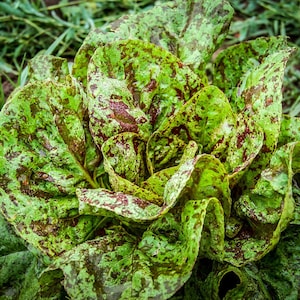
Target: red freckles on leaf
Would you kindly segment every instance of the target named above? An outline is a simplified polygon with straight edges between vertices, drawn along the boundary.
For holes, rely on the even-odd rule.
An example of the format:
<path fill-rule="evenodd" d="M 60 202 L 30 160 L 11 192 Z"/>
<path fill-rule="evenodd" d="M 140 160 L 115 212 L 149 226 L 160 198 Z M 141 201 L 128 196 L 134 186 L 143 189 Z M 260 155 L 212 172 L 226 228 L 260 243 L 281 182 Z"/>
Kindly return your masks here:
<path fill-rule="evenodd" d="M 265 107 L 267 107 L 273 104 L 273 99 L 274 98 L 270 97 L 266 99 L 265 103 Z"/>
<path fill-rule="evenodd" d="M 138 126 L 137 126 L 135 118 L 129 114 L 127 110 L 129 108 L 128 107 L 125 103 L 121 102 L 111 101 L 110 104 L 110 109 L 111 109 L 113 113 L 109 115 L 111 118 L 116 120 L 123 127 L 124 131 L 134 132 L 138 133 Z"/>
<path fill-rule="evenodd" d="M 181 62 L 178 62 L 178 67 L 181 68 L 185 65 Z"/>
<path fill-rule="evenodd" d="M 150 83 L 145 87 L 146 92 L 151 92 L 157 88 L 157 81 L 155 79 L 151 79 Z"/>

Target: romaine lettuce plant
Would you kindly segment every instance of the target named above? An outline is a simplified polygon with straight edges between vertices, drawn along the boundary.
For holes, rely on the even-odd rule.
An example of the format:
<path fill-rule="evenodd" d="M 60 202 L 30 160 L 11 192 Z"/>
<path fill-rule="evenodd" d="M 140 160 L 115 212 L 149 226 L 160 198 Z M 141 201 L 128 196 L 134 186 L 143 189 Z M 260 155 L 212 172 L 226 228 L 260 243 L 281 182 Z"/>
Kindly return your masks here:
<path fill-rule="evenodd" d="M 207 66 L 225 38 L 234 11 L 225 0 L 167 1 L 141 14 L 122 18 L 114 23 L 104 33 L 97 29 L 91 32 L 78 52 L 70 71 L 66 59 L 40 55 L 31 61 L 29 83 L 11 95 L 0 114 L 0 167 L 1 253 L 0 287 L 8 299 L 168 299 L 264 299 L 294 297 L 298 296 L 299 269 L 292 267 L 290 286 L 278 285 L 278 280 L 264 270 L 272 266 L 271 254 L 277 259 L 279 271 L 286 266 L 278 261 L 286 249 L 299 250 L 299 240 L 279 247 L 278 254 L 270 251 L 277 245 L 284 230 L 292 220 L 295 233 L 299 224 L 299 207 L 293 196 L 298 191 L 295 174 L 300 170 L 300 120 L 282 115 L 282 80 L 286 63 L 293 50 L 282 37 L 263 38 L 238 44 L 221 51 L 213 62 L 212 76 L 206 77 Z M 299 265 L 299 259 L 295 256 L 289 261 L 292 266 Z M 9 272 L 15 264 L 19 268 Z"/>

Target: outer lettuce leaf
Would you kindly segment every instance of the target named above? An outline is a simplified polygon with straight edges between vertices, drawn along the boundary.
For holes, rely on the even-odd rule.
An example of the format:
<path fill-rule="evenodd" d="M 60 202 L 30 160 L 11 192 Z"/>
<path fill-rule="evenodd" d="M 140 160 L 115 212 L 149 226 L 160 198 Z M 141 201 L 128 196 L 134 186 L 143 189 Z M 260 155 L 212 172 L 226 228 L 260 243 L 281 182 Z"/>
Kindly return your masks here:
<path fill-rule="evenodd" d="M 17 236 L 10 225 L 6 221 L 0 213 L 0 289 L 0 299 L 12 300 L 15 299 L 34 299 L 24 297 L 27 289 L 35 292 L 30 288 L 34 285 L 33 282 L 37 283 L 37 278 L 35 274 L 30 271 L 36 267 L 37 260 L 33 253 L 29 252 L 24 244 L 24 240 Z M 31 287 L 27 284 L 27 277 L 32 281 Z"/>
<path fill-rule="evenodd" d="M 290 226 L 287 230 L 283 232 L 281 239 L 276 248 L 258 262 L 249 264 L 244 267 L 240 268 L 233 267 L 232 265 L 214 262 L 207 259 L 199 259 L 196 264 L 192 275 L 181 291 L 177 295 L 175 299 L 179 300 L 197 299 L 201 300 L 220 299 L 249 299 L 254 300 L 258 299 L 265 300 L 277 299 L 281 300 L 290 299 L 298 299 L 300 292 L 300 261 L 298 253 L 300 249 L 299 230 L 299 226 Z"/>
<path fill-rule="evenodd" d="M 124 229 L 119 227 L 109 230 L 105 236 L 94 240 L 88 241 L 76 247 L 59 258 L 46 270 L 41 280 L 46 276 L 50 289 L 41 291 L 41 295 L 51 293 L 51 286 L 55 286 L 63 279 L 62 283 L 69 296 L 74 299 L 85 299 L 89 298 L 98 299 L 167 299 L 171 296 L 186 282 L 190 275 L 198 254 L 201 235 L 205 214 L 205 209 L 209 201 L 188 201 L 183 209 L 180 222 L 173 214 L 168 214 L 154 222 L 140 238 L 127 233 Z M 56 272 L 60 269 L 61 273 Z M 61 275 L 56 277 L 57 273 Z"/>
<path fill-rule="evenodd" d="M 213 53 L 225 38 L 231 20 L 233 15 L 233 10 L 227 1 L 222 0 L 212 1 L 207 0 L 185 1 L 178 0 L 158 5 L 148 11 L 138 14 L 124 17 L 111 24 L 106 33 L 97 29 L 91 32 L 79 50 L 74 60 L 73 71 L 74 76 L 78 78 L 86 85 L 87 79 L 87 65 L 92 55 L 98 47 L 116 40 L 133 39 L 138 39 L 155 44 L 169 51 L 178 57 L 184 63 L 188 65 L 198 74 L 204 75 L 205 65 L 210 59 Z"/>
<path fill-rule="evenodd" d="M 243 80 L 240 92 L 243 99 L 246 105 L 244 112 L 251 114 L 252 119 L 256 121 L 260 125 L 264 132 L 264 144 L 261 155 L 263 159 L 267 160 L 276 147 L 279 135 L 280 129 L 282 110 L 282 94 L 281 90 L 285 66 L 288 59 L 293 49 L 287 49 L 276 52 L 267 56 L 257 68 L 256 68 Z"/>
<path fill-rule="evenodd" d="M 266 167 L 272 154 L 276 147 L 278 141 L 281 123 L 282 109 L 282 94 L 281 89 L 285 66 L 288 59 L 294 49 L 287 47 L 284 38 L 272 38 L 270 39 L 259 39 L 249 42 L 242 43 L 236 46 L 230 47 L 220 54 L 219 58 L 216 63 L 215 84 L 222 86 L 229 97 L 233 110 L 241 113 L 249 117 L 263 130 L 264 136 L 264 142 L 259 156 L 254 164 L 251 168 L 253 173 L 248 172 L 245 185 L 250 186 L 254 184 L 252 181 L 259 172 Z M 239 66 L 239 72 L 234 72 L 233 66 Z M 233 87 L 238 87 L 233 93 L 229 92 Z M 233 74 L 233 78 L 226 77 L 228 73 Z M 231 60 L 234 56 L 235 63 Z M 255 63 L 252 62 L 256 59 Z"/>
<path fill-rule="evenodd" d="M 274 152 L 269 165 L 261 174 L 255 186 L 236 200 L 234 204 L 234 210 L 236 215 L 243 220 L 243 226 L 234 238 L 226 240 L 226 249 L 225 260 L 237 266 L 242 265 L 250 261 L 262 259 L 261 258 L 266 254 L 278 243 L 281 233 L 287 226 L 293 217 L 294 205 L 294 200 L 292 196 L 292 179 L 295 173 L 298 173 L 300 164 L 298 159 L 300 147 L 299 141 L 285 145 Z"/>
<path fill-rule="evenodd" d="M 234 132 L 234 134 L 229 142 L 227 156 L 224 164 L 227 170 L 230 174 L 230 183 L 231 187 L 235 186 L 239 180 L 248 169 L 249 167 L 261 151 L 263 145 L 264 137 L 263 131 L 259 125 L 248 115 L 243 113 L 239 113 L 237 117 L 236 125 Z"/>
<path fill-rule="evenodd" d="M 178 110 L 202 85 L 199 77 L 186 66 L 176 57 L 170 53 L 152 44 L 137 40 L 128 40 L 124 41 L 118 41 L 98 48 L 93 55 L 89 64 L 88 75 L 88 94 L 90 98 L 89 104 L 90 130 L 97 145 L 101 147 L 104 141 L 118 133 L 127 132 L 134 132 L 139 134 L 143 140 L 148 139 L 151 133 L 158 128 L 164 121 Z"/>
<path fill-rule="evenodd" d="M 283 115 L 282 117 L 280 133 L 278 141 L 278 146 L 282 146 L 288 143 L 293 142 L 300 141 L 300 118 L 298 117 L 292 117 L 287 115 Z"/>
<path fill-rule="evenodd" d="M 285 37 L 262 37 L 254 40 L 246 41 L 236 45 L 231 46 L 224 50 L 218 55 L 214 64 L 214 78 L 213 83 L 221 89 L 222 89 L 232 102 L 233 109 L 238 112 L 245 108 L 246 104 L 240 96 L 241 94 L 241 88 L 243 89 L 242 81 L 248 77 L 250 73 L 260 65 L 264 60 L 268 56 L 279 51 L 287 48 L 287 42 Z"/>
<path fill-rule="evenodd" d="M 78 217 L 78 203 L 75 193 L 77 187 L 98 187 L 97 183 L 92 177 L 90 170 L 96 168 L 100 158 L 96 156 L 97 152 L 88 135 L 87 126 L 85 119 L 84 95 L 78 83 L 70 77 L 64 84 L 53 81 L 37 81 L 26 86 L 17 92 L 14 97 L 2 108 L 0 122 L 0 141 L 1 145 L 0 176 L 1 211 L 10 223 L 14 225 L 17 231 L 26 241 L 50 255 L 54 255 L 71 248 L 84 240 L 87 234 L 94 227 L 94 219 L 90 217 Z"/>
<path fill-rule="evenodd" d="M 38 55 L 30 60 L 28 67 L 29 67 L 29 79 L 33 82 L 39 80 L 43 80 L 52 79 L 56 81 L 64 83 L 64 82 L 69 74 L 69 70 L 68 63 L 67 59 L 53 56 L 51 55 Z"/>
<path fill-rule="evenodd" d="M 299 226 L 289 226 L 282 236 L 280 241 L 275 250 L 271 252 L 263 259 L 257 263 L 257 274 L 263 281 L 272 298 L 282 299 L 299 299 L 300 293 L 300 257 L 299 259 L 300 243 Z"/>

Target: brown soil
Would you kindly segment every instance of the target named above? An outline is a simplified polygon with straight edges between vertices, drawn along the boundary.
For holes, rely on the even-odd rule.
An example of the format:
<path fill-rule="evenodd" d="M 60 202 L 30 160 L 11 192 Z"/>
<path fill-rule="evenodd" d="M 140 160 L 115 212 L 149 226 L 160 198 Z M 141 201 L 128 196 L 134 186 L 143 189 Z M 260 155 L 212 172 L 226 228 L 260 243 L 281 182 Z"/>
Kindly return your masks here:
<path fill-rule="evenodd" d="M 11 81 L 15 83 L 17 82 L 17 76 L 15 75 L 11 75 L 9 81 L 6 77 L 2 78 L 2 86 L 4 94 L 4 100 L 6 100 L 14 89 L 14 87 L 11 82 Z"/>

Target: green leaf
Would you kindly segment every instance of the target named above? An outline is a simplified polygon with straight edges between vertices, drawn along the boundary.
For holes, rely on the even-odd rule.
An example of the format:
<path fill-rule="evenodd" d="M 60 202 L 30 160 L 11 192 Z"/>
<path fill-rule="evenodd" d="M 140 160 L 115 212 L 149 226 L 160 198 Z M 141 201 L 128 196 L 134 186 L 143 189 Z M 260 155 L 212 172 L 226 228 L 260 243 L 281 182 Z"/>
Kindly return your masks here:
<path fill-rule="evenodd" d="M 293 217 L 294 207 L 294 200 L 292 196 L 292 179 L 295 173 L 299 172 L 300 163 L 298 158 L 300 149 L 298 142 L 294 142 L 277 149 L 272 156 L 269 165 L 266 169 L 262 170 L 260 175 L 255 185 L 244 190 L 241 196 L 234 202 L 234 210 L 238 217 L 243 220 L 243 226 L 235 237 L 226 241 L 226 255 L 225 260 L 237 266 L 243 265 L 249 261 L 261 259 L 267 253 L 279 242 L 281 232 L 286 229 Z"/>
<path fill-rule="evenodd" d="M 154 132 L 147 144 L 147 158 L 150 171 L 158 170 L 178 164 L 186 147 L 190 141 L 194 141 L 205 153 L 210 153 L 218 157 L 226 157 L 226 153 L 230 139 L 234 133 L 234 129 L 236 125 L 236 117 L 233 113 L 230 105 L 224 94 L 216 86 L 209 86 L 204 88 L 196 94 L 186 103 L 181 107 L 179 111 L 162 125 L 158 130 Z"/>
<path fill-rule="evenodd" d="M 187 66 L 183 65 L 179 59 L 168 52 L 152 44 L 136 40 L 125 40 L 127 41 L 115 42 L 98 48 L 93 55 L 89 64 L 88 75 L 88 94 L 90 98 L 89 105 L 90 129 L 96 144 L 101 147 L 104 141 L 118 133 L 127 132 L 134 132 L 139 134 L 142 139 L 147 140 L 151 133 L 158 128 L 164 121 L 181 107 L 202 85 L 200 80 Z"/>
<path fill-rule="evenodd" d="M 255 185 L 257 176 L 267 167 L 273 152 L 276 149 L 280 133 L 282 113 L 282 94 L 281 90 L 282 86 L 282 80 L 286 63 L 293 49 L 287 48 L 284 50 L 277 50 L 262 59 L 262 61 L 245 76 L 241 81 L 239 91 L 239 98 L 243 106 L 239 109 L 241 114 L 248 117 L 257 129 L 260 127 L 263 132 L 263 144 L 259 153 L 249 167 L 249 171 L 245 173 L 242 179 L 242 186 L 247 187 Z"/>
<path fill-rule="evenodd" d="M 237 125 L 234 130 L 234 134 L 229 142 L 227 156 L 224 164 L 229 174 L 230 182 L 231 187 L 235 186 L 236 184 L 247 170 L 253 161 L 259 154 L 263 145 L 264 137 L 263 131 L 259 125 L 251 118 L 251 116 L 244 113 L 239 113 L 237 117 L 236 123 Z"/>
<path fill-rule="evenodd" d="M 264 258 L 261 261 L 257 262 L 258 274 L 262 279 L 273 298 L 284 299 L 298 299 L 300 294 L 300 260 L 298 254 L 300 250 L 300 243 L 299 226 L 289 226 L 283 234 L 278 246 Z"/>
<path fill-rule="evenodd" d="M 174 202 L 174 199 L 178 198 L 186 200 L 193 199 L 204 199 L 217 198 L 222 204 L 226 216 L 229 216 L 231 208 L 231 199 L 228 179 L 226 170 L 220 161 L 212 155 L 204 154 L 197 156 L 193 159 L 187 161 L 181 165 L 179 169 L 166 184 L 164 198 L 167 204 Z"/>
<path fill-rule="evenodd" d="M 108 174 L 111 187 L 114 191 L 123 193 L 138 197 L 158 205 L 162 204 L 163 200 L 161 196 L 156 194 L 151 191 L 137 185 L 143 180 L 146 175 L 145 162 L 144 163 L 145 158 L 143 156 L 145 147 L 144 142 L 140 139 L 138 135 L 129 132 L 125 132 L 110 138 L 103 144 L 102 149 L 104 160 L 104 169 Z"/>
<path fill-rule="evenodd" d="M 279 51 L 287 48 L 287 42 L 285 37 L 262 37 L 254 40 L 247 41 L 231 46 L 224 50 L 218 55 L 214 64 L 214 78 L 213 83 L 221 89 L 222 89 L 232 102 L 233 109 L 237 112 L 243 110 L 246 104 L 239 96 L 241 93 L 240 89 L 243 88 L 242 82 L 249 76 L 251 72 L 259 66 L 266 58 L 268 56 Z"/>
<path fill-rule="evenodd" d="M 113 168 L 114 172 L 123 178 L 133 183 L 138 184 L 145 179 L 146 175 L 145 156 L 144 158 L 145 150 L 146 146 L 144 142 L 136 133 L 127 132 L 120 134 L 116 135 L 107 140 L 103 145 L 101 150 L 104 158 L 104 166 L 110 165 L 106 168 L 108 173 L 110 168 Z"/>
<path fill-rule="evenodd" d="M 166 209 L 165 206 L 161 207 L 154 203 L 133 195 L 102 189 L 77 189 L 77 195 L 79 202 L 79 213 L 83 215 L 110 216 L 118 217 L 125 222 L 143 222 L 152 220 L 157 218 L 161 215 L 162 211 Z"/>
<path fill-rule="evenodd" d="M 79 78 L 85 85 L 87 80 L 87 66 L 91 56 L 98 47 L 116 40 L 133 39 L 138 39 L 158 45 L 160 47 L 169 51 L 178 57 L 183 63 L 188 65 L 198 74 L 204 76 L 205 64 L 210 60 L 213 53 L 225 38 L 231 20 L 234 12 L 228 2 L 223 0 L 211 1 L 207 0 L 187 1 L 178 1 L 180 0 L 157 5 L 152 9 L 139 14 L 127 16 L 120 19 L 111 24 L 106 33 L 98 29 L 91 32 L 76 55 L 72 71 L 75 77 Z"/>
<path fill-rule="evenodd" d="M 30 269 L 34 267 L 37 261 L 33 253 L 29 252 L 25 246 L 24 242 L 21 238 L 16 235 L 11 226 L 7 222 L 0 213 L 0 266 L 1 264 L 0 273 L 0 294 L 5 296 L 7 300 L 12 299 L 27 299 L 20 296 L 24 293 L 26 279 L 29 276 L 33 281 L 35 277 L 34 275 L 31 276 L 29 275 Z"/>
<path fill-rule="evenodd" d="M 266 57 L 259 66 L 252 71 L 243 81 L 243 86 L 240 91 L 241 96 L 245 102 L 246 106 L 244 112 L 247 111 L 252 115 L 252 119 L 264 130 L 264 144 L 261 155 L 267 158 L 261 157 L 267 160 L 268 156 L 269 155 L 264 153 L 272 153 L 276 147 L 279 135 L 282 111 L 282 95 L 281 88 L 285 65 L 293 49 L 287 48 L 287 49 L 275 52 Z"/>
<path fill-rule="evenodd" d="M 278 140 L 278 146 L 282 146 L 288 143 L 293 142 L 300 141 L 300 118 L 298 117 L 292 117 L 287 115 L 283 115 L 282 117 L 280 133 Z"/>
<path fill-rule="evenodd" d="M 98 187 L 97 183 L 91 176 L 90 170 L 96 169 L 100 159 L 94 144 L 89 143 L 91 139 L 87 130 L 85 100 L 85 96 L 78 83 L 71 77 L 63 84 L 53 81 L 37 81 L 26 86 L 17 92 L 3 108 L 1 112 L 0 123 L 0 153 L 0 178 L 1 210 L 7 219 L 15 228 L 22 238 L 49 255 L 55 255 L 83 241 L 88 233 L 93 228 L 95 219 L 89 217 L 78 217 L 78 203 L 75 193 L 77 187 Z"/>
<path fill-rule="evenodd" d="M 77 195 L 80 203 L 79 208 L 81 214 L 89 215 L 108 216 L 116 216 L 126 222 L 143 222 L 153 220 L 168 212 L 181 198 L 181 201 L 187 201 L 191 199 L 209 199 L 215 197 L 219 199 L 223 206 L 226 216 L 229 215 L 231 203 L 229 184 L 226 171 L 221 163 L 215 157 L 208 155 L 202 155 L 182 163 L 178 170 L 171 170 L 172 176 L 166 181 L 163 193 L 163 203 L 156 203 L 156 198 L 160 196 L 145 189 L 135 186 L 135 190 L 131 194 L 122 192 L 114 192 L 102 189 L 77 189 Z M 151 200 L 151 193 L 154 195 Z M 210 215 L 216 215 L 216 212 Z"/>
<path fill-rule="evenodd" d="M 52 79 L 57 81 L 64 82 L 66 77 L 69 73 L 68 63 L 67 59 L 62 58 L 49 55 L 38 55 L 31 59 L 28 64 L 29 70 L 28 69 L 30 81 L 43 80 Z"/>
<path fill-rule="evenodd" d="M 262 128 L 264 137 L 263 144 L 260 152 L 254 163 L 251 167 L 251 172 L 244 177 L 245 186 L 254 185 L 253 180 L 267 165 L 272 154 L 276 147 L 279 137 L 279 133 L 281 128 L 282 104 L 282 95 L 281 88 L 285 65 L 287 60 L 294 49 L 286 47 L 286 39 L 281 37 L 277 38 L 273 37 L 271 38 L 263 38 L 252 41 L 242 43 L 238 45 L 230 47 L 222 52 L 217 59 L 215 66 L 215 83 L 223 89 L 230 99 L 233 110 L 248 117 L 257 129 L 254 130 L 259 134 L 258 127 Z M 254 155 L 252 150 L 260 146 L 255 139 L 250 148 L 248 157 Z M 243 137 L 244 133 L 240 136 L 236 135 L 237 143 Z M 249 166 L 253 159 L 246 161 L 246 166 Z M 255 156 L 259 153 L 257 150 Z M 237 166 L 238 170 L 241 168 Z"/>
<path fill-rule="evenodd" d="M 185 206 L 181 215 L 181 222 L 176 221 L 175 215 L 168 214 L 154 222 L 144 233 L 141 238 L 135 237 L 119 227 L 114 228 L 108 231 L 106 236 L 84 243 L 67 252 L 55 261 L 45 272 L 42 277 L 47 275 L 49 287 L 58 284 L 63 279 L 62 283 L 69 296 L 74 299 L 100 298 L 117 299 L 148 299 L 152 298 L 167 299 L 171 296 L 186 282 L 190 275 L 198 254 L 201 235 L 207 202 L 197 201 L 188 201 Z M 62 270 L 63 276 L 56 278 L 58 268 Z M 53 277 L 51 282 L 51 272 Z"/>

